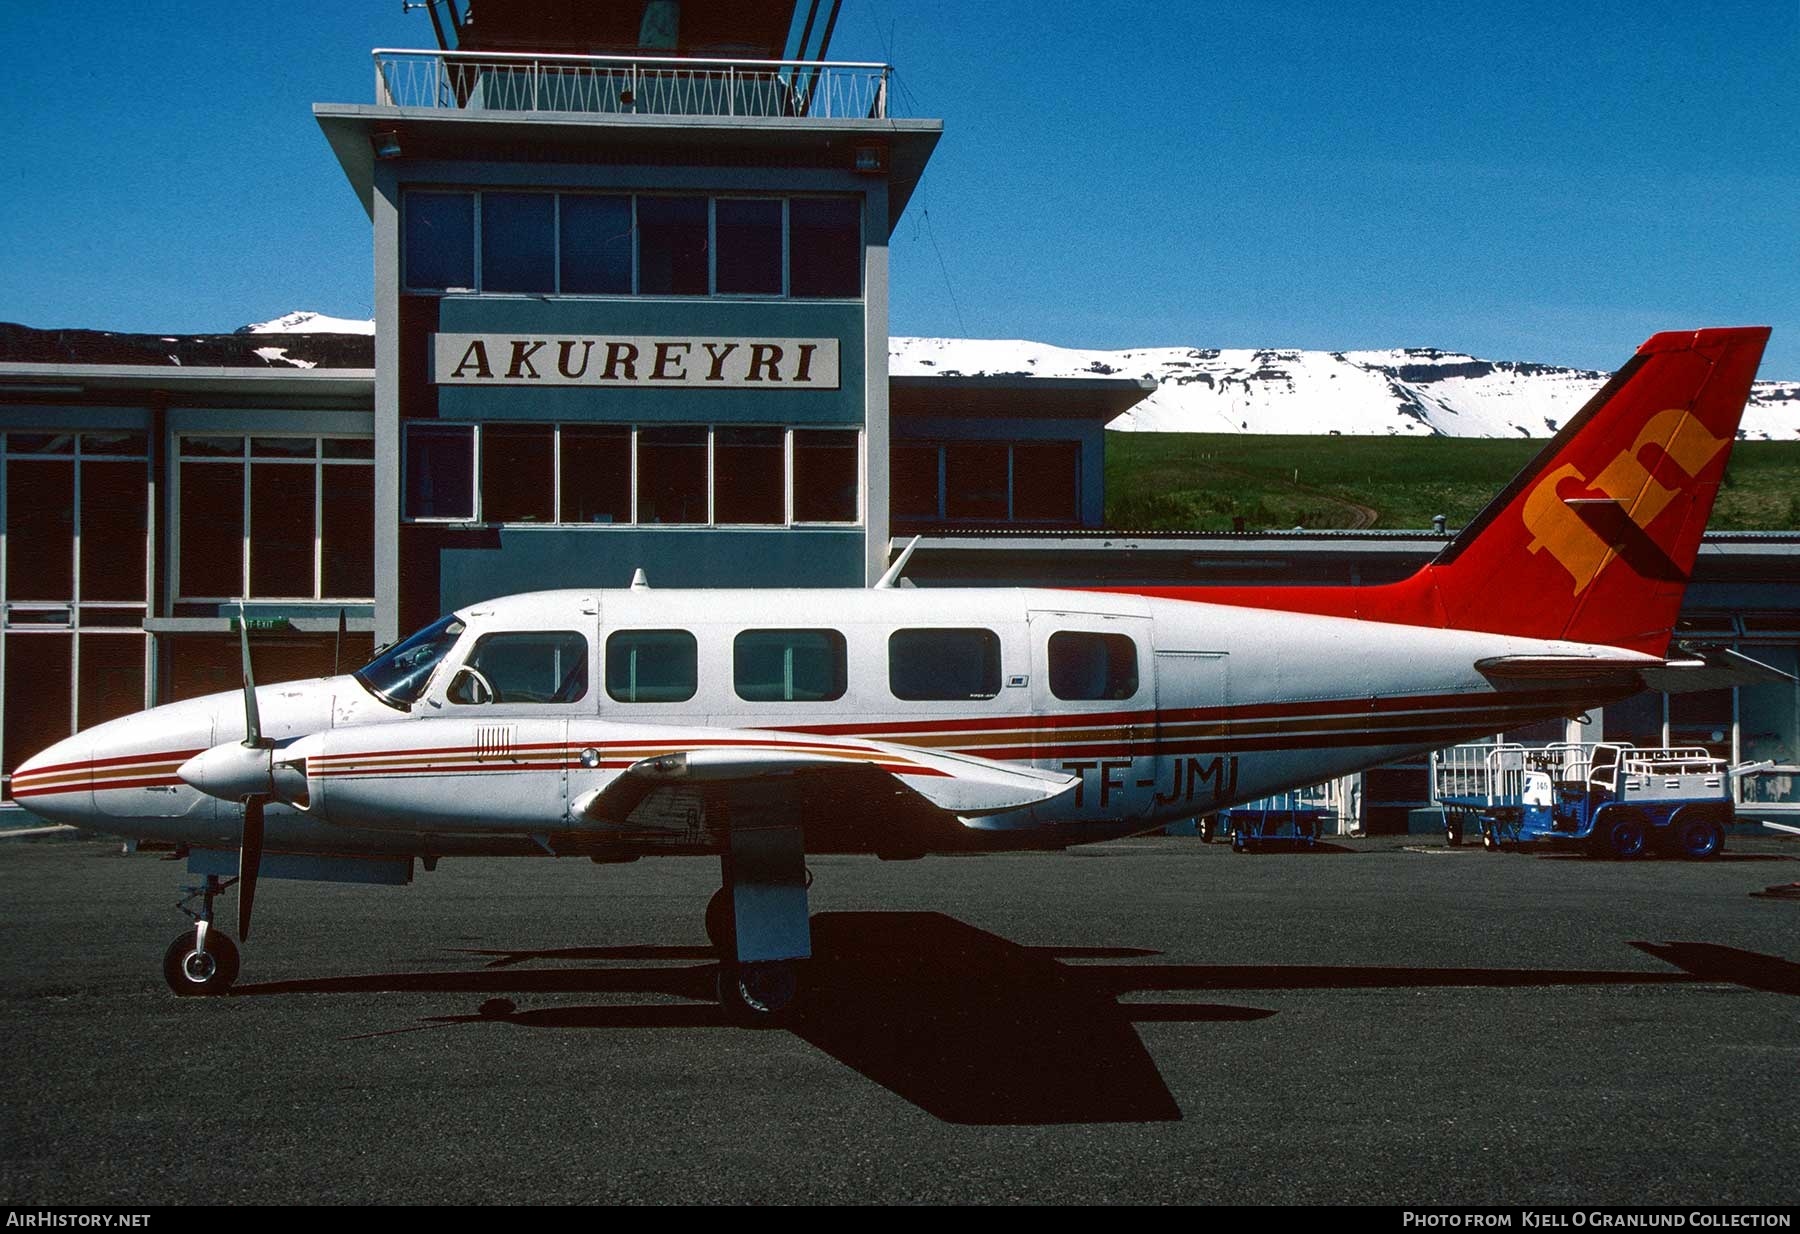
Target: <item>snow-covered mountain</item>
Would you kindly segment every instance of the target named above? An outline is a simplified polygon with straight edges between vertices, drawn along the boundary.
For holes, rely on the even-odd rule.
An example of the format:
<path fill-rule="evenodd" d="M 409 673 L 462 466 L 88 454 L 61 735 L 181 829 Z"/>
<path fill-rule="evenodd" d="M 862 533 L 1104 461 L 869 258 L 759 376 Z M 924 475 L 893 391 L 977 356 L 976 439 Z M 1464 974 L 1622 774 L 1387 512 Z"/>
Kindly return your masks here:
<path fill-rule="evenodd" d="M 1050 378 L 1117 377 L 1150 378 L 1157 389 L 1109 427 L 1125 431 L 1243 432 L 1264 434 L 1435 435 L 1476 437 L 1551 436 L 1606 381 L 1606 373 L 1514 361 L 1494 361 L 1431 349 L 1348 351 L 1159 348 L 1106 351 L 1063 348 L 1027 341 L 896 337 L 890 341 L 890 372 L 896 375 L 1014 375 Z M 222 336 L 126 336 L 77 331 L 38 331 L 0 323 L 0 358 L 53 362 L 243 364 L 283 367 L 367 367 L 373 364 L 373 322 L 299 311 Z M 1740 432 L 1750 439 L 1800 440 L 1800 381 L 1757 381 Z"/>
<path fill-rule="evenodd" d="M 235 333 L 244 334 L 306 334 L 325 333 L 374 335 L 376 323 L 372 320 L 344 319 L 310 311 L 301 310 L 292 312 L 270 321 L 243 326 Z"/>
<path fill-rule="evenodd" d="M 1492 361 L 1430 349 L 1372 351 L 1242 350 L 1162 348 L 1103 351 L 1061 348 L 1022 340 L 894 338 L 889 348 L 892 375 L 1026 375 L 1050 378 L 1106 376 L 1150 378 L 1158 389 L 1109 427 L 1126 431 L 1242 432 L 1264 434 L 1427 435 L 1486 437 L 1549 437 L 1602 385 L 1610 374 L 1514 361 Z M 1800 382 L 1757 382 L 1740 430 L 1751 439 L 1800 440 Z"/>

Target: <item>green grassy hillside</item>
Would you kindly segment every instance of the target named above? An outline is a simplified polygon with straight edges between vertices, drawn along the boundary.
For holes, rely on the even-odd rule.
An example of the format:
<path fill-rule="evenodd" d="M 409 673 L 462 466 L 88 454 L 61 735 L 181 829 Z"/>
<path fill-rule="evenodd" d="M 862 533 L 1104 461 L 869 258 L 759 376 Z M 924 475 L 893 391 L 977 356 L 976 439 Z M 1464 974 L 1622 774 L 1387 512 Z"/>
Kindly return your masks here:
<path fill-rule="evenodd" d="M 1114 528 L 1148 530 L 1229 530 L 1239 516 L 1247 529 L 1428 528 L 1434 515 L 1444 514 L 1454 529 L 1472 517 L 1546 443 L 1521 439 L 1318 437 L 1109 432 L 1106 436 L 1107 523 Z M 1726 479 L 1709 526 L 1715 530 L 1787 530 L 1800 528 L 1800 442 L 1740 442 L 1735 446 Z"/>

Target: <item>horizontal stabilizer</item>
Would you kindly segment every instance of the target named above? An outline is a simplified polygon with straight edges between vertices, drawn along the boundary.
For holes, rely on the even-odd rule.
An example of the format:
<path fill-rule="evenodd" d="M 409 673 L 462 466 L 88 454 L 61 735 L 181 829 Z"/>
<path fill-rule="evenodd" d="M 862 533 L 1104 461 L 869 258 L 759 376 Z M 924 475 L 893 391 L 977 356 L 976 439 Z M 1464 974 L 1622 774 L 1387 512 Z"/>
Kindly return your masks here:
<path fill-rule="evenodd" d="M 1477 661 L 1475 668 L 1491 680 L 1512 683 L 1615 683 L 1636 676 L 1644 688 L 1675 694 L 1768 682 L 1795 682 L 1795 678 L 1783 671 L 1750 658 L 1732 648 L 1712 646 L 1680 646 L 1667 660 L 1622 653 L 1615 655 L 1552 654 L 1496 656 Z"/>
<path fill-rule="evenodd" d="M 1647 687 L 1669 693 L 1682 693 L 1762 683 L 1793 683 L 1796 679 L 1786 672 L 1751 658 L 1732 648 L 1719 646 L 1682 646 L 1666 661 L 1641 672 Z"/>

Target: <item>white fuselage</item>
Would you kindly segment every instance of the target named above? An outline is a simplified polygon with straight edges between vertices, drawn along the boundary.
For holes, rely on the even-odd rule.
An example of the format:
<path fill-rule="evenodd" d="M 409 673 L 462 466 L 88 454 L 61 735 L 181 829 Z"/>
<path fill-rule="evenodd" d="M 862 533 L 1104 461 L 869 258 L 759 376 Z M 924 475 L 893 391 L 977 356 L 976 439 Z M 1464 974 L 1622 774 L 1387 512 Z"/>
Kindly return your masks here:
<path fill-rule="evenodd" d="M 800 590 L 543 592 L 494 600 L 463 610 L 409 702 L 384 702 L 355 675 L 258 688 L 263 733 L 312 767 L 313 797 L 304 811 L 276 802 L 267 811 L 271 851 L 424 855 L 603 850 L 717 851 L 717 835 L 682 825 L 603 835 L 580 830 L 569 803 L 607 783 L 635 758 L 743 740 L 853 748 L 859 740 L 1025 766 L 1078 779 L 1051 816 L 1036 810 L 946 836 L 880 838 L 831 828 L 826 846 L 870 851 L 1065 844 L 1113 838 L 1602 702 L 1591 682 L 1499 688 L 1474 666 L 1490 656 L 1557 654 L 1621 659 L 1617 649 L 1096 592 L 1009 589 Z M 48 819 L 147 840 L 229 847 L 239 834 L 238 807 L 185 784 L 175 771 L 197 753 L 243 737 L 243 698 L 235 692 L 168 705 L 90 729 L 40 754 L 14 773 L 19 803 Z M 524 696 L 504 679 L 552 656 L 557 680 Z M 889 766 L 901 780 L 928 771 Z"/>

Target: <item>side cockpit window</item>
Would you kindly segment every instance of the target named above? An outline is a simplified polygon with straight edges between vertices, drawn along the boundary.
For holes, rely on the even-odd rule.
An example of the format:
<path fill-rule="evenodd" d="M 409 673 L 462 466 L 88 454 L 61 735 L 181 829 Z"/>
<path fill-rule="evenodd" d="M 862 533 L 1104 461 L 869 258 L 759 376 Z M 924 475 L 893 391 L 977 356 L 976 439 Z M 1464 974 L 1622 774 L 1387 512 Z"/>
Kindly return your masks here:
<path fill-rule="evenodd" d="M 625 703 L 682 702 L 692 698 L 697 690 L 697 645 L 694 636 L 686 630 L 622 630 L 609 635 L 606 644 L 605 684 L 608 695 L 614 700 Z"/>
<path fill-rule="evenodd" d="M 992 630 L 953 628 L 949 629 L 906 629 L 895 631 L 889 638 L 889 673 L 891 693 L 899 700 L 961 701 L 991 699 L 999 693 L 1001 686 L 1000 640 Z"/>
<path fill-rule="evenodd" d="M 450 702 L 463 705 L 496 703 L 565 704 L 580 701 L 588 692 L 588 642 L 581 634 L 571 631 L 496 632 L 481 636 L 452 679 L 445 695 Z"/>

